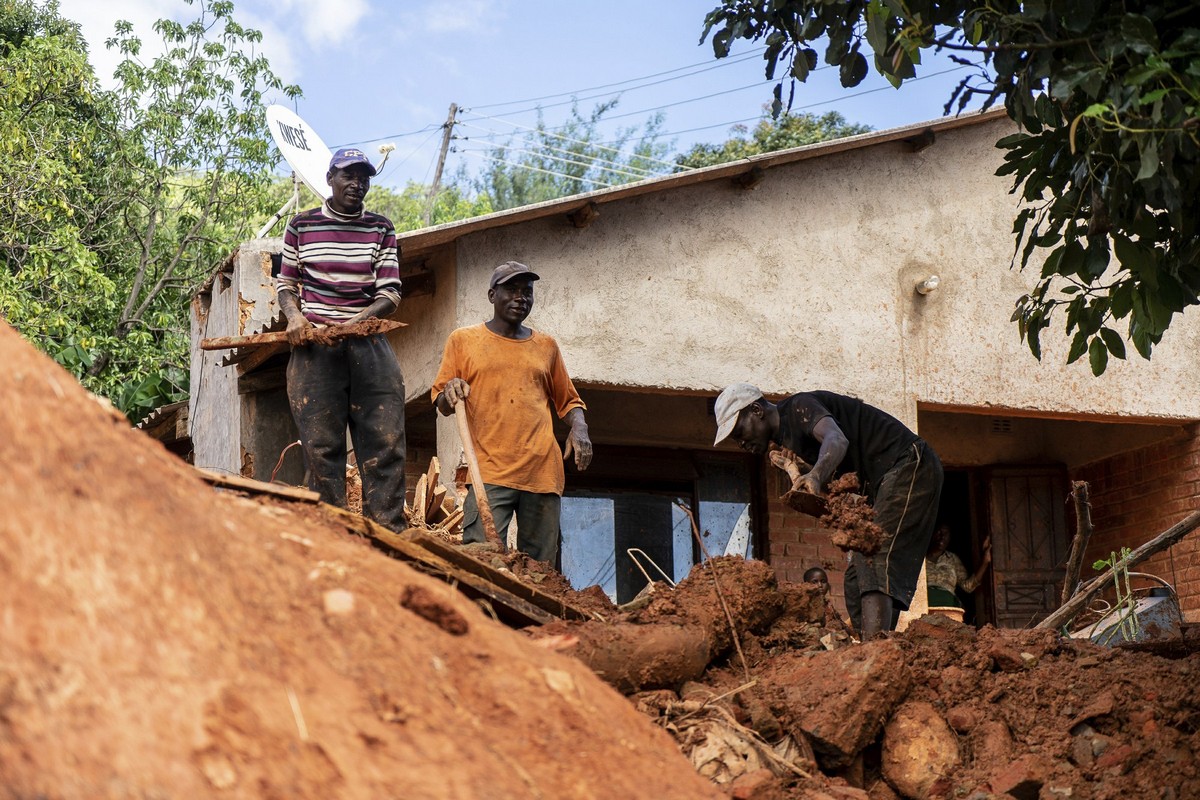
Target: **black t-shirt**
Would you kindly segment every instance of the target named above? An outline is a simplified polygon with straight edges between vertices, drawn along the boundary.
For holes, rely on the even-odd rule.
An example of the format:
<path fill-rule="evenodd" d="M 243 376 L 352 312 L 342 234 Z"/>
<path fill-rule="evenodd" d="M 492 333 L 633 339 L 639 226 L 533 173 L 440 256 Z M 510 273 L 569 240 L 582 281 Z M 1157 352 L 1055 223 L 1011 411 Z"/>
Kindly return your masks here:
<path fill-rule="evenodd" d="M 816 464 L 820 443 L 811 435 L 815 425 L 826 416 L 832 417 L 848 440 L 847 454 L 834 471 L 835 477 L 854 471 L 858 474 L 862 492 L 873 502 L 883 477 L 898 461 L 909 453 L 913 443 L 920 439 L 898 420 L 885 412 L 855 398 L 824 391 L 815 391 L 796 394 L 779 403 L 780 427 L 774 439 L 778 444 L 795 452 L 810 464 Z"/>

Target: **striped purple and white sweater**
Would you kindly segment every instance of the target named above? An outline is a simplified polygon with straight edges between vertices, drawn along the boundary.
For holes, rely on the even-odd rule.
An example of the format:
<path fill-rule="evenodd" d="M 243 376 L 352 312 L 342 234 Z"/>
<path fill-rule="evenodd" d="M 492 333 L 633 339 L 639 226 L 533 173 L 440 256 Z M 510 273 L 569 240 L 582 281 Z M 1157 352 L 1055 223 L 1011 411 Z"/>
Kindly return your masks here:
<path fill-rule="evenodd" d="M 275 282 L 275 290 L 289 289 L 298 296 L 301 309 L 307 319 L 316 324 L 337 324 L 354 316 L 383 296 L 398 304 L 400 299 L 400 284 L 397 241 L 392 223 L 386 217 L 366 211 L 355 217 L 348 217 L 333 211 L 326 205 L 303 212 L 291 219 L 285 231 L 281 268 Z"/>

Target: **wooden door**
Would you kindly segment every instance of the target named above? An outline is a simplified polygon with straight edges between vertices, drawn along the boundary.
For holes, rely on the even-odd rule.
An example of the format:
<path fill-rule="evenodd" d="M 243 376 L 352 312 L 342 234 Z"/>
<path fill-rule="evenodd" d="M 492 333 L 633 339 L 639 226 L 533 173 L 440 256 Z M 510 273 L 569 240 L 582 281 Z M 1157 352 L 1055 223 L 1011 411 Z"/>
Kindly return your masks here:
<path fill-rule="evenodd" d="M 993 555 L 993 599 L 997 627 L 1029 628 L 1057 608 L 1069 543 L 1066 522 L 1066 474 L 1059 468 L 1006 468 L 993 470 L 989 479 L 989 518 Z"/>

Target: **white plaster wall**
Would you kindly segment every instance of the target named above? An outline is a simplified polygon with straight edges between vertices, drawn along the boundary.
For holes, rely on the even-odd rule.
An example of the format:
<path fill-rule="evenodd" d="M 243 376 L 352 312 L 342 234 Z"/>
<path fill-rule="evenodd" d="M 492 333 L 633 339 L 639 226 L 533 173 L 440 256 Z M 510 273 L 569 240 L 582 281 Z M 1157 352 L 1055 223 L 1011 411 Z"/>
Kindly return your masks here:
<path fill-rule="evenodd" d="M 457 327 L 456 308 L 457 277 L 453 248 L 447 247 L 430 256 L 425 265 L 435 273 L 435 294 L 403 299 L 393 318 L 408 325 L 388 335 L 389 341 L 396 352 L 405 380 L 406 402 L 428 400 L 429 392 L 440 365 L 444 344 L 450 333 Z"/>
<path fill-rule="evenodd" d="M 769 169 L 756 190 L 743 191 L 722 180 L 601 205 L 600 216 L 588 229 L 576 230 L 561 216 L 469 234 L 458 242 L 457 324 L 472 324 L 490 316 L 485 284 L 493 266 L 507 259 L 523 260 L 542 275 L 530 324 L 557 337 L 573 377 L 579 382 L 714 392 L 736 379 L 754 382 L 769 394 L 823 388 L 863 397 L 915 426 L 918 400 L 952 405 L 1200 419 L 1200 400 L 1191 389 L 1200 343 L 1196 312 L 1177 321 L 1150 361 L 1112 362 L 1103 378 L 1093 378 L 1085 359 L 1067 367 L 1063 362 L 1069 342 L 1055 329 L 1043 335 L 1043 361 L 1035 361 L 1009 321 L 1015 299 L 1034 285 L 1037 269 L 1025 274 L 1009 269 L 1016 202 L 1006 180 L 992 175 L 1002 159 L 992 144 L 1012 128 L 1000 121 L 941 133 L 934 145 L 915 155 L 900 143 L 886 144 Z M 914 293 L 916 282 L 936 272 L 942 287 L 926 298 Z"/>

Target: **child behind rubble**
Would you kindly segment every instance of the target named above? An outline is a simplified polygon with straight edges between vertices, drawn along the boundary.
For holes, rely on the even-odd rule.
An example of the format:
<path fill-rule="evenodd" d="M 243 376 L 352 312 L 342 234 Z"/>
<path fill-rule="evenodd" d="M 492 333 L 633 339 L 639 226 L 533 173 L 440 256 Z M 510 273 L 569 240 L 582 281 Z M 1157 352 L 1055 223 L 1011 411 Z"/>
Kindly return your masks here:
<path fill-rule="evenodd" d="M 821 587 L 825 601 L 825 620 L 824 627 L 837 631 L 851 632 L 850 626 L 839 614 L 833 604 L 831 596 L 831 586 L 826 571 L 821 567 L 814 567 L 805 571 L 802 577 L 804 582 L 815 584 Z"/>

